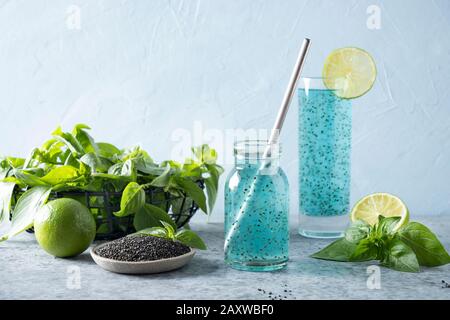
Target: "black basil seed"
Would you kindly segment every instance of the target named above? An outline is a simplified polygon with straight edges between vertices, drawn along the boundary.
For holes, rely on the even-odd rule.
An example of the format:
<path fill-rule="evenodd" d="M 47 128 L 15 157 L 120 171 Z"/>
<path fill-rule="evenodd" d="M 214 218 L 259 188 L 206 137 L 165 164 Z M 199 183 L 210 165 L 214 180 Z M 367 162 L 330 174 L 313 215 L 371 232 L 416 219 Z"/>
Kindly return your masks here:
<path fill-rule="evenodd" d="M 180 243 L 165 239 L 151 236 L 131 235 L 110 242 L 95 251 L 99 256 L 115 260 L 135 262 L 138 261 L 151 261 L 176 257 L 188 253 L 190 248 Z"/>

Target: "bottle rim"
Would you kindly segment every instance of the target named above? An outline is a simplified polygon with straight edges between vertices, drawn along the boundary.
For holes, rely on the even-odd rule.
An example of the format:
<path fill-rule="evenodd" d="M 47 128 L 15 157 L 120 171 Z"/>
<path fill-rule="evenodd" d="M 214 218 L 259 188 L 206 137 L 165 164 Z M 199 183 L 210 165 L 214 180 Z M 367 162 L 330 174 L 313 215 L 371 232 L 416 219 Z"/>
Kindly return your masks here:
<path fill-rule="evenodd" d="M 241 140 L 235 141 L 234 146 L 234 153 L 235 157 L 239 157 L 247 159 L 259 159 L 257 160 L 266 159 L 275 159 L 280 157 L 281 153 L 281 146 L 282 146 L 280 142 L 271 143 L 269 144 L 268 140 L 261 140 L 255 139 L 253 140 Z M 265 153 L 268 147 L 270 148 L 268 157 Z"/>

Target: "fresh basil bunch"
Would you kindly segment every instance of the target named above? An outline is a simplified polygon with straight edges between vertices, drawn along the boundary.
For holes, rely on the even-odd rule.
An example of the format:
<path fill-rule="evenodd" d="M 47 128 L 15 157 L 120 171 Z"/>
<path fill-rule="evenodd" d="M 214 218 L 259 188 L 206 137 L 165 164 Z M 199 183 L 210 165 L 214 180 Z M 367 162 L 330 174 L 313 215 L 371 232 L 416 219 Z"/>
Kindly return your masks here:
<path fill-rule="evenodd" d="M 59 191 L 113 191 L 122 192 L 119 211 L 114 214 L 119 217 L 134 215 L 134 225 L 137 230 L 161 225 L 160 221 L 171 221 L 164 205 L 151 205 L 146 202 L 144 188 L 157 187 L 173 195 L 175 199 L 170 203 L 172 211 L 177 214 L 183 206 L 178 199 L 183 198 L 185 206 L 190 206 L 194 201 L 205 214 L 211 212 L 217 196 L 219 178 L 223 171 L 222 167 L 216 164 L 217 154 L 215 150 L 206 145 L 192 148 L 193 157 L 187 159 L 182 163 L 170 160 L 157 163 L 140 146 L 122 150 L 109 143 L 98 142 L 88 133 L 89 127 L 83 124 L 77 124 L 71 132 L 65 132 L 59 127 L 52 133 L 52 137 L 40 147 L 33 149 L 27 158 L 8 157 L 0 158 L 0 223 L 9 217 L 15 188 L 25 191 L 15 204 L 15 209 L 12 213 L 12 221 L 10 229 L 0 240 L 5 240 L 33 226 L 34 215 L 43 203 L 47 202 L 50 192 Z M 164 193 L 158 194 L 163 199 L 152 199 L 161 203 L 165 201 Z M 100 224 L 96 232 L 101 233 L 104 226 Z M 204 191 L 198 184 L 200 180 L 204 182 Z M 80 197 L 77 201 L 85 202 L 85 197 Z M 106 213 L 100 211 L 93 212 L 94 215 Z M 93 201 L 102 201 L 94 197 Z M 101 207 L 102 203 L 95 203 Z"/>
<path fill-rule="evenodd" d="M 396 217 L 386 218 L 380 214 L 377 225 L 371 226 L 363 221 L 357 220 L 346 230 L 344 238 L 337 240 L 310 257 L 320 259 L 347 262 L 355 262 L 377 260 L 384 266 L 398 271 L 409 272 L 420 272 L 420 266 L 433 267 L 444 265 L 450 263 L 450 256 L 436 236 L 431 230 L 421 223 L 415 222 L 410 222 L 403 226 L 398 231 L 393 231 L 400 218 Z"/>

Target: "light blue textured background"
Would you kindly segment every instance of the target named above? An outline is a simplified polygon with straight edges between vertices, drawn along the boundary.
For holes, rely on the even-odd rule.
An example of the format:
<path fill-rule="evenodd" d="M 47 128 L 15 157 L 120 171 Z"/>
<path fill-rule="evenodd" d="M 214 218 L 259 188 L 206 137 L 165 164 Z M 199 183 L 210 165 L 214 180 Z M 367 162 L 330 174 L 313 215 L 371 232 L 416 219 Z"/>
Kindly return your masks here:
<path fill-rule="evenodd" d="M 357 46 L 367 49 L 376 60 L 379 73 L 377 82 L 370 93 L 354 101 L 352 191 L 352 202 L 363 195 L 375 191 L 392 192 L 405 200 L 413 214 L 438 214 L 450 211 L 450 1 L 391 1 L 348 1 L 187 0 L 183 1 L 111 0 L 100 1 L 84 0 L 0 0 L 0 138 L 0 153 L 22 155 L 46 139 L 51 130 L 59 124 L 69 129 L 74 123 L 83 122 L 92 125 L 94 136 L 126 147 L 140 142 L 158 161 L 170 157 L 176 143 L 171 135 L 178 129 L 193 130 L 194 121 L 200 122 L 204 130 L 237 128 L 267 128 L 271 126 L 302 39 L 308 35 L 312 40 L 312 49 L 304 74 L 319 75 L 326 55 L 333 49 L 345 46 Z M 283 165 L 290 179 L 292 213 L 297 213 L 297 100 L 290 111 L 282 136 L 284 146 Z M 381 9 L 381 30 L 369 30 L 366 26 L 368 5 L 378 5 Z M 69 5 L 77 5 L 81 10 L 81 29 L 74 30 L 67 27 Z M 222 190 L 213 218 L 221 221 L 223 210 Z M 225 144 L 215 140 L 213 144 L 221 152 Z"/>

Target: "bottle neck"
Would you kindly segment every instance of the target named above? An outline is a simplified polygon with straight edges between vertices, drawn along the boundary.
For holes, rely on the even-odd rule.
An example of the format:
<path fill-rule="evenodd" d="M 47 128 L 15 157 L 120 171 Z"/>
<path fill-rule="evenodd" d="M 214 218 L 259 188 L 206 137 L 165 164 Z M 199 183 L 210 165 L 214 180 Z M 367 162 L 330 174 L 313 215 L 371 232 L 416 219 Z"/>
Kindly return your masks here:
<path fill-rule="evenodd" d="M 250 141 L 244 141 L 236 142 L 234 148 L 235 165 L 237 169 L 244 168 L 249 168 L 247 169 L 255 168 L 257 169 L 262 167 L 274 169 L 279 167 L 279 162 L 281 151 L 281 147 L 279 143 L 275 143 L 269 145 L 267 141 L 261 140 L 254 140 Z"/>

